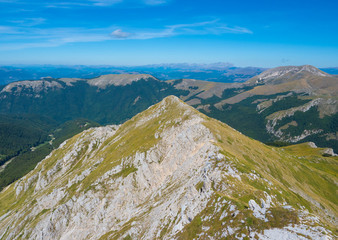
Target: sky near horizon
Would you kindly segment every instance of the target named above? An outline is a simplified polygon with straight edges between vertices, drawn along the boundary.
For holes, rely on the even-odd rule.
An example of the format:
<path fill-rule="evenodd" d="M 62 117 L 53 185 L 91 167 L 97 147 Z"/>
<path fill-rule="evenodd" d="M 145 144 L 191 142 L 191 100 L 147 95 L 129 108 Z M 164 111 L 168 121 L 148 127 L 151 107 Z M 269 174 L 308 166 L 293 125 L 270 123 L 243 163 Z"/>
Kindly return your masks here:
<path fill-rule="evenodd" d="M 236 1 L 218 0 L 211 1 L 193 0 L 78 0 L 50 1 L 34 0 L 30 1 L 20 0 L 0 0 L 0 65 L 20 64 L 109 65 L 139 65 L 165 63 L 200 63 L 227 62 L 239 66 L 274 67 L 284 65 L 300 65 L 309 64 L 319 67 L 338 67 L 338 1 L 334 0 L 286 0 L 282 1 L 266 0 L 255 0 Z"/>

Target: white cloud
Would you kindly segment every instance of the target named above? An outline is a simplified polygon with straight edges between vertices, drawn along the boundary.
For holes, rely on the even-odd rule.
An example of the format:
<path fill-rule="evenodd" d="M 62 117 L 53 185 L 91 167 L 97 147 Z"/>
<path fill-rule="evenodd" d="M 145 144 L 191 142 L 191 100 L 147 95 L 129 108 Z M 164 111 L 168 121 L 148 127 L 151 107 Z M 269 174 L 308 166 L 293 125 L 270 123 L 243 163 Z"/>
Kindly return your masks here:
<path fill-rule="evenodd" d="M 222 26 L 218 28 L 222 31 L 219 32 L 227 33 L 231 33 L 246 34 L 244 33 L 248 34 L 250 34 L 254 33 L 250 30 L 246 28 L 242 27 L 234 26 L 236 27 L 229 27 L 225 25 L 226 26 Z"/>
<path fill-rule="evenodd" d="M 116 29 L 118 30 L 113 31 L 111 34 L 112 37 L 117 38 L 124 39 L 122 38 L 127 38 L 131 36 L 131 33 L 125 32 L 124 32 L 120 29 Z"/>

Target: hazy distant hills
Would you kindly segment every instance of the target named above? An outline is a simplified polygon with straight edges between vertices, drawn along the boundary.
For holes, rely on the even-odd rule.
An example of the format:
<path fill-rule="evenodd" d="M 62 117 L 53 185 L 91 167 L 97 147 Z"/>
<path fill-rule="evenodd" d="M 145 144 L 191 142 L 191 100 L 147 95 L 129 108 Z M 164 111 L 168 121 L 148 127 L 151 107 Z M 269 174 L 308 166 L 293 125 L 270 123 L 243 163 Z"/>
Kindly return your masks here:
<path fill-rule="evenodd" d="M 88 66 L 82 65 L 74 66 L 52 65 L 30 65 L 0 66 L 0 86 L 14 81 L 29 80 L 39 80 L 46 77 L 59 78 L 93 78 L 101 75 L 112 74 L 130 73 L 135 74 L 149 74 L 161 80 L 180 79 L 184 78 L 218 82 L 224 82 L 228 83 L 237 82 L 244 82 L 266 70 L 265 68 L 253 67 L 237 67 L 229 63 L 221 63 L 203 64 L 190 64 L 186 63 L 164 64 L 156 64 L 140 66 L 110 66 L 106 65 L 98 66 Z M 338 75 L 338 68 L 323 68 L 322 70 L 327 73 L 335 75 Z"/>
<path fill-rule="evenodd" d="M 9 83 L 14 81 L 29 80 L 38 80 L 45 77 L 60 78 L 93 78 L 101 75 L 112 74 L 130 73 L 137 74 L 149 74 L 161 80 L 177 79 L 184 78 L 189 78 L 209 81 L 226 82 L 238 82 L 245 81 L 265 70 L 264 68 L 249 67 L 241 68 L 225 63 L 203 64 L 189 64 L 184 63 L 180 64 L 162 64 L 139 66 L 69 66 L 45 65 L 23 66 L 4 66 L 0 67 L 0 85 Z"/>

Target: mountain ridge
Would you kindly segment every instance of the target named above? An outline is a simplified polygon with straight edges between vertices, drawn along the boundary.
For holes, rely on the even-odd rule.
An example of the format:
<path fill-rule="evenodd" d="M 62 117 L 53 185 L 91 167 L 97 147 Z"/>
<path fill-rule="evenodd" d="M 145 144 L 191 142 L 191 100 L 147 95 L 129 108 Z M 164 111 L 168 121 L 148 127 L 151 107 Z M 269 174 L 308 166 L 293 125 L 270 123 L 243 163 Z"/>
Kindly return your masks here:
<path fill-rule="evenodd" d="M 172 95 L 134 117 L 120 126 L 107 126 L 87 130 L 66 141 L 48 156 L 28 175 L 0 192 L 0 236 L 7 240 L 17 236 L 30 239 L 61 239 L 65 238 L 88 239 L 134 238 L 141 239 L 186 239 L 212 237 L 217 238 L 226 237 L 241 238 L 245 236 L 264 238 L 275 235 L 296 239 L 300 236 L 329 237 L 335 234 L 326 225 L 336 224 L 331 216 L 338 215 L 334 206 L 333 192 L 325 192 L 328 187 L 334 187 L 335 176 L 312 165 L 308 165 L 306 158 L 300 165 L 298 156 L 292 155 L 291 151 L 298 152 L 297 148 L 291 150 L 272 148 L 245 136 L 225 124 L 204 115 Z M 311 148 L 310 156 L 316 158 L 324 167 L 334 166 L 335 158 L 324 159 Z M 315 204 L 316 200 L 325 207 L 325 211 Z M 300 180 L 296 177 L 301 175 L 302 185 L 294 184 Z M 318 175 L 305 176 L 315 170 Z M 319 182 L 320 187 L 309 180 L 314 179 Z M 317 217 L 311 217 L 307 211 L 313 212 Z M 243 226 L 243 221 L 250 227 Z"/>
<path fill-rule="evenodd" d="M 31 88 L 35 92 L 39 92 L 46 91 L 49 89 L 53 90 L 65 87 L 61 84 L 64 83 L 68 86 L 73 86 L 73 83 L 80 81 L 85 82 L 90 85 L 100 88 L 105 88 L 112 85 L 117 86 L 124 86 L 130 84 L 135 81 L 151 79 L 159 81 L 159 80 L 152 76 L 148 74 L 109 74 L 105 75 L 90 79 L 72 78 L 61 78 L 57 79 L 49 78 L 45 78 L 41 80 L 29 80 L 21 81 L 10 83 L 3 88 L 0 93 L 17 91 L 21 92 L 23 88 Z"/>

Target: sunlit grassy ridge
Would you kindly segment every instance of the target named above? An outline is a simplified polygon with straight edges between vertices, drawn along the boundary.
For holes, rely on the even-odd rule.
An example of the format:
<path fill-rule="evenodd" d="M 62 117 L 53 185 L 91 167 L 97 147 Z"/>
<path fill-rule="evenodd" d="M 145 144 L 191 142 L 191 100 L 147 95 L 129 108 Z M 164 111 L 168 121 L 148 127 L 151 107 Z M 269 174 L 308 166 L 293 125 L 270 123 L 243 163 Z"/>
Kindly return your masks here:
<path fill-rule="evenodd" d="M 306 144 L 301 144 L 284 148 L 278 148 L 267 146 L 257 141 L 251 139 L 243 135 L 236 131 L 232 130 L 226 125 L 214 119 L 210 119 L 206 124 L 216 135 L 221 140 L 217 142 L 226 155 L 234 156 L 233 162 L 240 171 L 247 172 L 254 170 L 266 179 L 272 182 L 279 187 L 278 191 L 270 191 L 265 184 L 265 191 L 270 192 L 286 200 L 295 207 L 305 206 L 309 210 L 326 217 L 324 213 L 322 212 L 323 208 L 330 210 L 336 217 L 338 213 L 337 208 L 338 203 L 337 194 L 338 189 L 337 184 L 338 157 L 323 157 L 321 153 L 322 149 L 314 149 Z M 248 183 L 257 188 L 254 183 Z"/>

